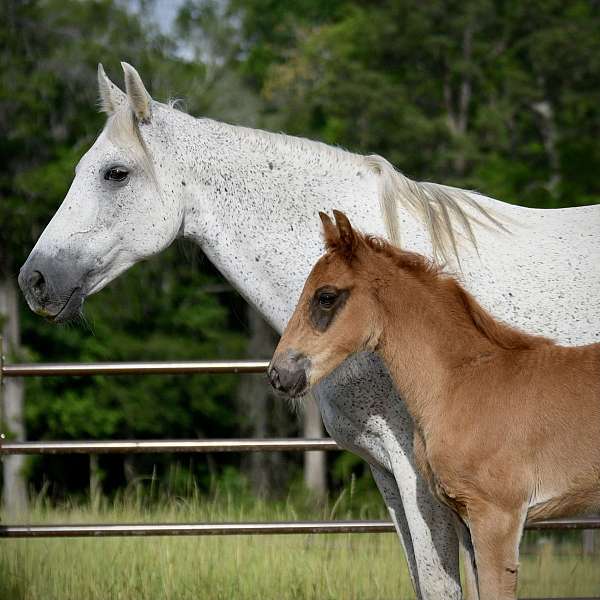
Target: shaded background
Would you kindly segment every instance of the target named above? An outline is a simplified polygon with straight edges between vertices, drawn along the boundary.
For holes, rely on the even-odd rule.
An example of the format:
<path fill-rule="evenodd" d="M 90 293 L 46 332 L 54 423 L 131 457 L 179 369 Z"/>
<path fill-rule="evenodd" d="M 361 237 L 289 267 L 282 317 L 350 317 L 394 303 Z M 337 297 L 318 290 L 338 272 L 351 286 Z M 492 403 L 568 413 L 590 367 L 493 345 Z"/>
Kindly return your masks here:
<path fill-rule="evenodd" d="M 8 361 L 182 360 L 269 356 L 277 338 L 218 274 L 197 248 L 180 241 L 158 258 L 135 267 L 86 303 L 85 318 L 74 325 L 54 326 L 31 314 L 16 289 L 17 271 L 67 191 L 75 165 L 103 127 L 104 117 L 97 112 L 96 66 L 100 60 L 115 83 L 121 83 L 121 59 L 135 65 L 156 100 L 182 99 L 186 112 L 317 139 L 362 153 L 381 153 L 410 177 L 475 189 L 502 200 L 544 209 L 600 202 L 600 134 L 600 4 L 594 1 L 453 1 L 247 0 L 149 1 L 3 0 L 0 18 L 0 314 Z M 10 435 L 39 439 L 289 436 L 301 433 L 303 419 L 270 394 L 264 377 L 202 376 L 28 379 L 25 390 L 17 381 L 4 398 L 18 408 L 24 396 L 23 420 L 10 423 Z M 221 454 L 210 456 L 46 457 L 16 458 L 9 485 L 15 502 L 24 507 L 27 493 L 57 499 L 87 495 L 90 488 L 108 495 L 126 487 L 158 477 L 176 492 L 185 488 L 190 475 L 205 492 L 218 484 L 274 498 L 303 483 L 302 458 L 291 454 L 253 454 L 245 458 Z M 318 479 L 312 490 L 318 496 L 356 480 L 357 498 L 374 489 L 362 462 L 347 454 L 331 456 L 327 480 Z"/>

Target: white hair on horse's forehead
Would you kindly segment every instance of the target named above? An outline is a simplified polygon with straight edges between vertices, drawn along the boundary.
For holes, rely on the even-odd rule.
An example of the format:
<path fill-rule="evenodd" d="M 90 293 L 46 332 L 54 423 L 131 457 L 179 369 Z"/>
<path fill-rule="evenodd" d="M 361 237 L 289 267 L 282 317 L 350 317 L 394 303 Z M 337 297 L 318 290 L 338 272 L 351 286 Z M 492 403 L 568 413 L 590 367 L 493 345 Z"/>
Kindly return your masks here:
<path fill-rule="evenodd" d="M 148 148 L 143 138 L 136 118 L 128 103 L 124 103 L 118 110 L 108 117 L 104 130 L 109 140 L 114 144 L 127 152 L 131 152 L 158 186 L 153 160 Z"/>

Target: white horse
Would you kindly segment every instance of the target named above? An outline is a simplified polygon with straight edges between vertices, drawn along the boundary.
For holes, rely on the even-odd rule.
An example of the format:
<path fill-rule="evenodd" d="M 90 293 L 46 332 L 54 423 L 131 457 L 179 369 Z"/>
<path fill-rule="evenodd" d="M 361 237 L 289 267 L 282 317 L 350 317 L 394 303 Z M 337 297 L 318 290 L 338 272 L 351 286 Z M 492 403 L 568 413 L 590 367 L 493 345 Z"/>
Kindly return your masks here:
<path fill-rule="evenodd" d="M 76 175 L 68 194 L 21 270 L 19 282 L 32 310 L 57 322 L 77 314 L 86 296 L 96 292 L 136 262 L 162 251 L 179 235 L 194 240 L 229 281 L 281 332 L 292 312 L 310 267 L 323 251 L 316 211 L 343 210 L 360 229 L 397 240 L 400 230 L 403 246 L 430 256 L 437 251 L 451 258 L 453 242 L 459 244 L 461 273 L 465 286 L 496 316 L 527 331 L 548 335 L 570 345 L 598 341 L 600 317 L 596 302 L 600 294 L 600 206 L 555 210 L 533 210 L 503 203 L 469 192 L 429 183 L 415 183 L 395 171 L 383 158 L 360 156 L 316 142 L 194 118 L 151 99 L 135 69 L 124 63 L 126 94 L 111 83 L 99 66 L 99 84 L 103 110 L 109 115 L 105 129 L 76 167 Z M 373 354 L 354 356 L 316 390 L 324 422 L 332 437 L 368 462 L 402 541 L 418 599 L 461 598 L 456 535 L 448 511 L 432 499 L 413 466 L 411 421 L 384 368 Z M 511 234 L 497 227 L 486 212 L 509 226 Z M 469 223 L 477 239 L 476 248 L 468 239 Z M 467 579 L 472 588 L 474 572 Z"/>

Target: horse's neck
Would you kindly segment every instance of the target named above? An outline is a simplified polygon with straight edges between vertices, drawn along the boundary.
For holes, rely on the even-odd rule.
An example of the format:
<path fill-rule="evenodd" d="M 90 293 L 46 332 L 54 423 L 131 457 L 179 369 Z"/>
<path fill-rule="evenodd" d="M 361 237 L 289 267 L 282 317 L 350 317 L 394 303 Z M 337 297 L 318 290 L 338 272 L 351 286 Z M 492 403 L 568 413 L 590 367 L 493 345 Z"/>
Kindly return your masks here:
<path fill-rule="evenodd" d="M 177 158 L 184 161 L 186 200 L 183 235 L 196 241 L 215 265 L 247 299 L 280 331 L 291 314 L 310 268 L 323 252 L 317 211 L 336 208 L 351 213 L 357 227 L 384 236 L 384 225 L 379 210 L 377 176 L 368 167 L 362 157 L 314 142 L 227 125 L 209 120 L 195 120 L 185 117 L 185 125 L 179 128 Z"/>
<path fill-rule="evenodd" d="M 307 141 L 296 143 L 290 138 L 193 118 L 171 109 L 166 117 L 175 133 L 156 140 L 155 156 L 172 165 L 173 187 L 178 190 L 185 180 L 186 209 L 182 234 L 195 240 L 224 275 L 280 332 L 291 314 L 307 273 L 322 251 L 316 211 L 338 208 L 351 215 L 353 223 L 366 232 L 386 235 L 379 203 L 378 176 L 371 171 L 363 158 Z M 584 343 L 596 340 L 595 334 L 600 328 L 600 313 L 595 309 L 600 288 L 600 262 L 598 254 L 599 207 L 584 207 L 568 211 L 535 211 L 480 197 L 483 205 L 510 219 L 513 236 L 478 227 L 479 253 L 467 244 L 462 244 L 461 255 L 465 284 L 494 315 L 533 332 L 539 332 L 567 343 Z M 431 243 L 422 223 L 404 209 L 399 215 L 403 247 L 431 256 Z M 164 148 L 164 138 L 173 140 L 171 147 Z M 571 265 L 571 256 L 577 256 L 577 267 Z"/>

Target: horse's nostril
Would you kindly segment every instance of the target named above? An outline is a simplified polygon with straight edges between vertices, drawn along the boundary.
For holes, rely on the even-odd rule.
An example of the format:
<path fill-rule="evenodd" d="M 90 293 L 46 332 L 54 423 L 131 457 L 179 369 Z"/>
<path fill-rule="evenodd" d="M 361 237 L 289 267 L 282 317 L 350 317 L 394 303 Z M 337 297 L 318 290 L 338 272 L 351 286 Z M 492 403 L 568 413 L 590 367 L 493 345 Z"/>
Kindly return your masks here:
<path fill-rule="evenodd" d="M 44 295 L 46 290 L 46 283 L 45 279 L 43 275 L 40 271 L 34 271 L 31 276 L 29 282 L 32 290 L 37 297 L 40 297 Z"/>

